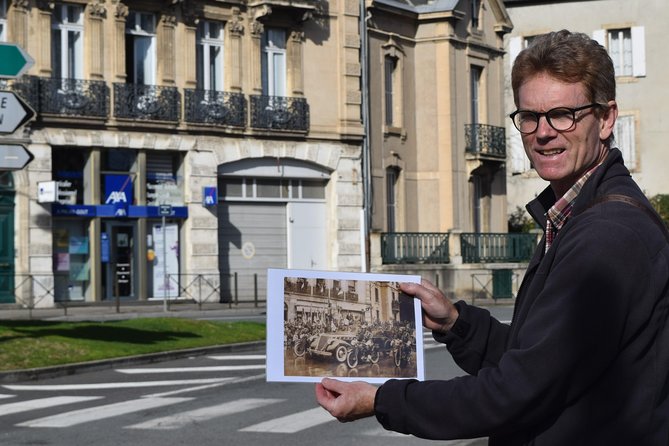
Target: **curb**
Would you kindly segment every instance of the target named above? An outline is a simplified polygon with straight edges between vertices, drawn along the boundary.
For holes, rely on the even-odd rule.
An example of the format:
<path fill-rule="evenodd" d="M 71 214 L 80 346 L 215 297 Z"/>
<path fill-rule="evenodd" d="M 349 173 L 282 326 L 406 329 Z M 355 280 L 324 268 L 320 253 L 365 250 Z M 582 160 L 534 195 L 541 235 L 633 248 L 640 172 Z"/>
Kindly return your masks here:
<path fill-rule="evenodd" d="M 4 384 L 65 376 L 113 368 L 120 365 L 138 365 L 147 364 L 193 356 L 200 356 L 215 353 L 243 352 L 265 345 L 265 341 L 255 341 L 253 342 L 239 343 L 196 348 L 163 352 L 109 359 L 40 368 L 26 369 L 0 372 L 0 383 Z"/>

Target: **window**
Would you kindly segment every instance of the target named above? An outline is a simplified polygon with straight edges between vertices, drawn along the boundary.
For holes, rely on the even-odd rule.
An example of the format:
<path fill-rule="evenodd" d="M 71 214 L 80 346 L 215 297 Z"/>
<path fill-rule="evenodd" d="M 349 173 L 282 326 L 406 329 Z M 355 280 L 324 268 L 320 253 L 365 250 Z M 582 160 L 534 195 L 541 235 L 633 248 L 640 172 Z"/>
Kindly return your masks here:
<path fill-rule="evenodd" d="M 171 151 L 161 152 L 149 151 L 146 156 L 146 172 L 147 206 L 157 206 L 161 204 L 170 204 L 174 206 L 183 206 L 184 201 L 183 196 L 183 188 L 181 178 L 179 175 L 180 162 L 181 158 L 179 152 Z"/>
<path fill-rule="evenodd" d="M 471 27 L 476 30 L 480 29 L 480 16 L 481 0 L 472 0 L 470 4 L 471 4 Z"/>
<path fill-rule="evenodd" d="M 103 189 L 102 204 L 127 205 L 131 205 L 135 204 L 134 197 L 135 161 L 136 155 L 136 151 L 125 149 L 107 149 L 102 153 L 101 166 L 102 187 Z"/>
<path fill-rule="evenodd" d="M 470 68 L 470 89 L 471 121 L 470 119 L 471 124 L 479 124 L 480 106 L 480 98 L 481 84 L 483 68 L 478 66 L 472 65 Z"/>
<path fill-rule="evenodd" d="M 622 28 L 603 30 L 598 30 L 593 33 L 593 38 L 608 49 L 610 55 L 613 61 L 616 75 L 622 77 L 642 77 L 646 75 L 645 70 L 645 36 L 644 27 L 636 27 Z"/>
<path fill-rule="evenodd" d="M 623 155 L 625 165 L 629 170 L 633 170 L 637 169 L 635 139 L 635 115 L 630 114 L 626 115 L 620 114 L 617 119 L 614 130 L 615 145 L 620 149 Z"/>
<path fill-rule="evenodd" d="M 70 148 L 53 148 L 52 174 L 52 178 L 58 182 L 58 195 L 57 199 L 59 203 L 69 205 L 79 205 L 84 204 L 84 190 L 85 186 L 84 173 L 89 154 L 88 152 L 83 150 Z"/>
<path fill-rule="evenodd" d="M 285 201 L 308 200 L 316 200 L 320 201 L 325 200 L 325 193 L 326 181 L 322 180 L 279 179 L 269 178 L 236 178 L 223 178 L 219 187 L 222 195 L 225 199 L 236 198 L 250 200 L 248 199 Z"/>
<path fill-rule="evenodd" d="M 393 95 L 394 79 L 397 67 L 397 59 L 391 56 L 384 56 L 384 71 L 385 113 L 385 122 L 387 126 L 392 126 L 394 122 L 394 117 L 393 110 L 394 106 Z"/>
<path fill-rule="evenodd" d="M 127 19 L 126 26 L 126 66 L 127 82 L 130 83 L 144 85 L 155 85 L 156 60 L 155 49 L 156 30 L 155 17 L 152 13 L 130 12 Z"/>
<path fill-rule="evenodd" d="M 396 232 L 396 211 L 397 205 L 396 194 L 396 187 L 399 175 L 399 170 L 395 167 L 390 167 L 386 169 L 386 200 L 387 232 Z"/>
<path fill-rule="evenodd" d="M 263 95 L 272 96 L 286 96 L 286 33 L 284 29 L 274 28 L 268 28 L 264 33 L 262 39 L 262 56 L 261 60 L 262 78 L 262 89 Z"/>
<path fill-rule="evenodd" d="M 52 20 L 52 59 L 53 75 L 56 78 L 69 79 L 83 79 L 83 9 L 81 5 L 61 4 L 55 4 Z"/>
<path fill-rule="evenodd" d="M 0 0 L 0 42 L 6 42 L 7 36 L 6 38 L 7 20 L 7 0 Z"/>
<path fill-rule="evenodd" d="M 224 26 L 222 23 L 210 21 L 202 21 L 198 23 L 197 34 L 197 45 L 196 60 L 197 82 L 198 89 L 223 91 L 224 53 L 223 41 L 224 37 Z"/>

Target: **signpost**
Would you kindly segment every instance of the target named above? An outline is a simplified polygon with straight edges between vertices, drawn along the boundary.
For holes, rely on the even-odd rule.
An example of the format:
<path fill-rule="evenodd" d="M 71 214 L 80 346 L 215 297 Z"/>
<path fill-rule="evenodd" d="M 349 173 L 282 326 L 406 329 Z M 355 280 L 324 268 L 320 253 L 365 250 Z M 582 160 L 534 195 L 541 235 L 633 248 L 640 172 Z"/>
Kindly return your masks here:
<path fill-rule="evenodd" d="M 7 134 L 14 133 L 16 129 L 24 124 L 33 118 L 35 114 L 34 110 L 28 105 L 17 95 L 13 92 L 9 91 L 0 91 L 0 133 Z"/>
<path fill-rule="evenodd" d="M 163 278 L 164 298 L 164 302 L 163 306 L 164 312 L 168 312 L 168 294 L 169 280 L 167 274 L 167 245 L 166 222 L 166 217 L 172 215 L 172 206 L 168 204 L 159 204 L 159 213 L 162 218 L 163 251 Z"/>
<path fill-rule="evenodd" d="M 10 145 L 0 144 L 0 171 L 6 171 L 21 170 L 33 159 L 33 155 L 22 145 Z"/>
<path fill-rule="evenodd" d="M 19 46 L 13 43 L 0 43 L 0 71 L 0 78 L 16 78 L 22 75 L 34 64 L 34 60 Z"/>

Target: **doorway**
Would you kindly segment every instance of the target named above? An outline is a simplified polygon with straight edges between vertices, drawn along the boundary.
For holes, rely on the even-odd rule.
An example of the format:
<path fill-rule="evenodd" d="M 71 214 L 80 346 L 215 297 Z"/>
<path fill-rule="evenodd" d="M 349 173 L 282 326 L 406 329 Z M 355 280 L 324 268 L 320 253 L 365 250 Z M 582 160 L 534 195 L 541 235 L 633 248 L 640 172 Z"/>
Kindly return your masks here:
<path fill-rule="evenodd" d="M 102 271 L 102 277 L 103 295 L 105 299 L 113 299 L 117 298 L 132 299 L 137 298 L 137 246 L 135 242 L 136 222 L 107 221 L 102 223 L 102 238 L 103 244 L 108 244 L 108 247 L 103 246 Z"/>

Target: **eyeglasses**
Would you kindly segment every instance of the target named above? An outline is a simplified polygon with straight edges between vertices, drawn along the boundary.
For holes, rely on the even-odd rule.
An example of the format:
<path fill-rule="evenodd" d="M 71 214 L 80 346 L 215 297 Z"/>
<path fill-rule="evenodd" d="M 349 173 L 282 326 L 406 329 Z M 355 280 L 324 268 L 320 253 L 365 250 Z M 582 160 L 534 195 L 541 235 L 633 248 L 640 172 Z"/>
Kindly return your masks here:
<path fill-rule="evenodd" d="M 540 117 L 545 116 L 546 120 L 551 127 L 558 131 L 566 131 L 570 129 L 575 125 L 576 119 L 576 112 L 601 105 L 597 103 L 593 103 L 576 108 L 562 107 L 554 108 L 545 112 L 538 112 L 527 110 L 517 110 L 509 115 L 518 131 L 523 134 L 532 134 L 538 129 Z"/>

